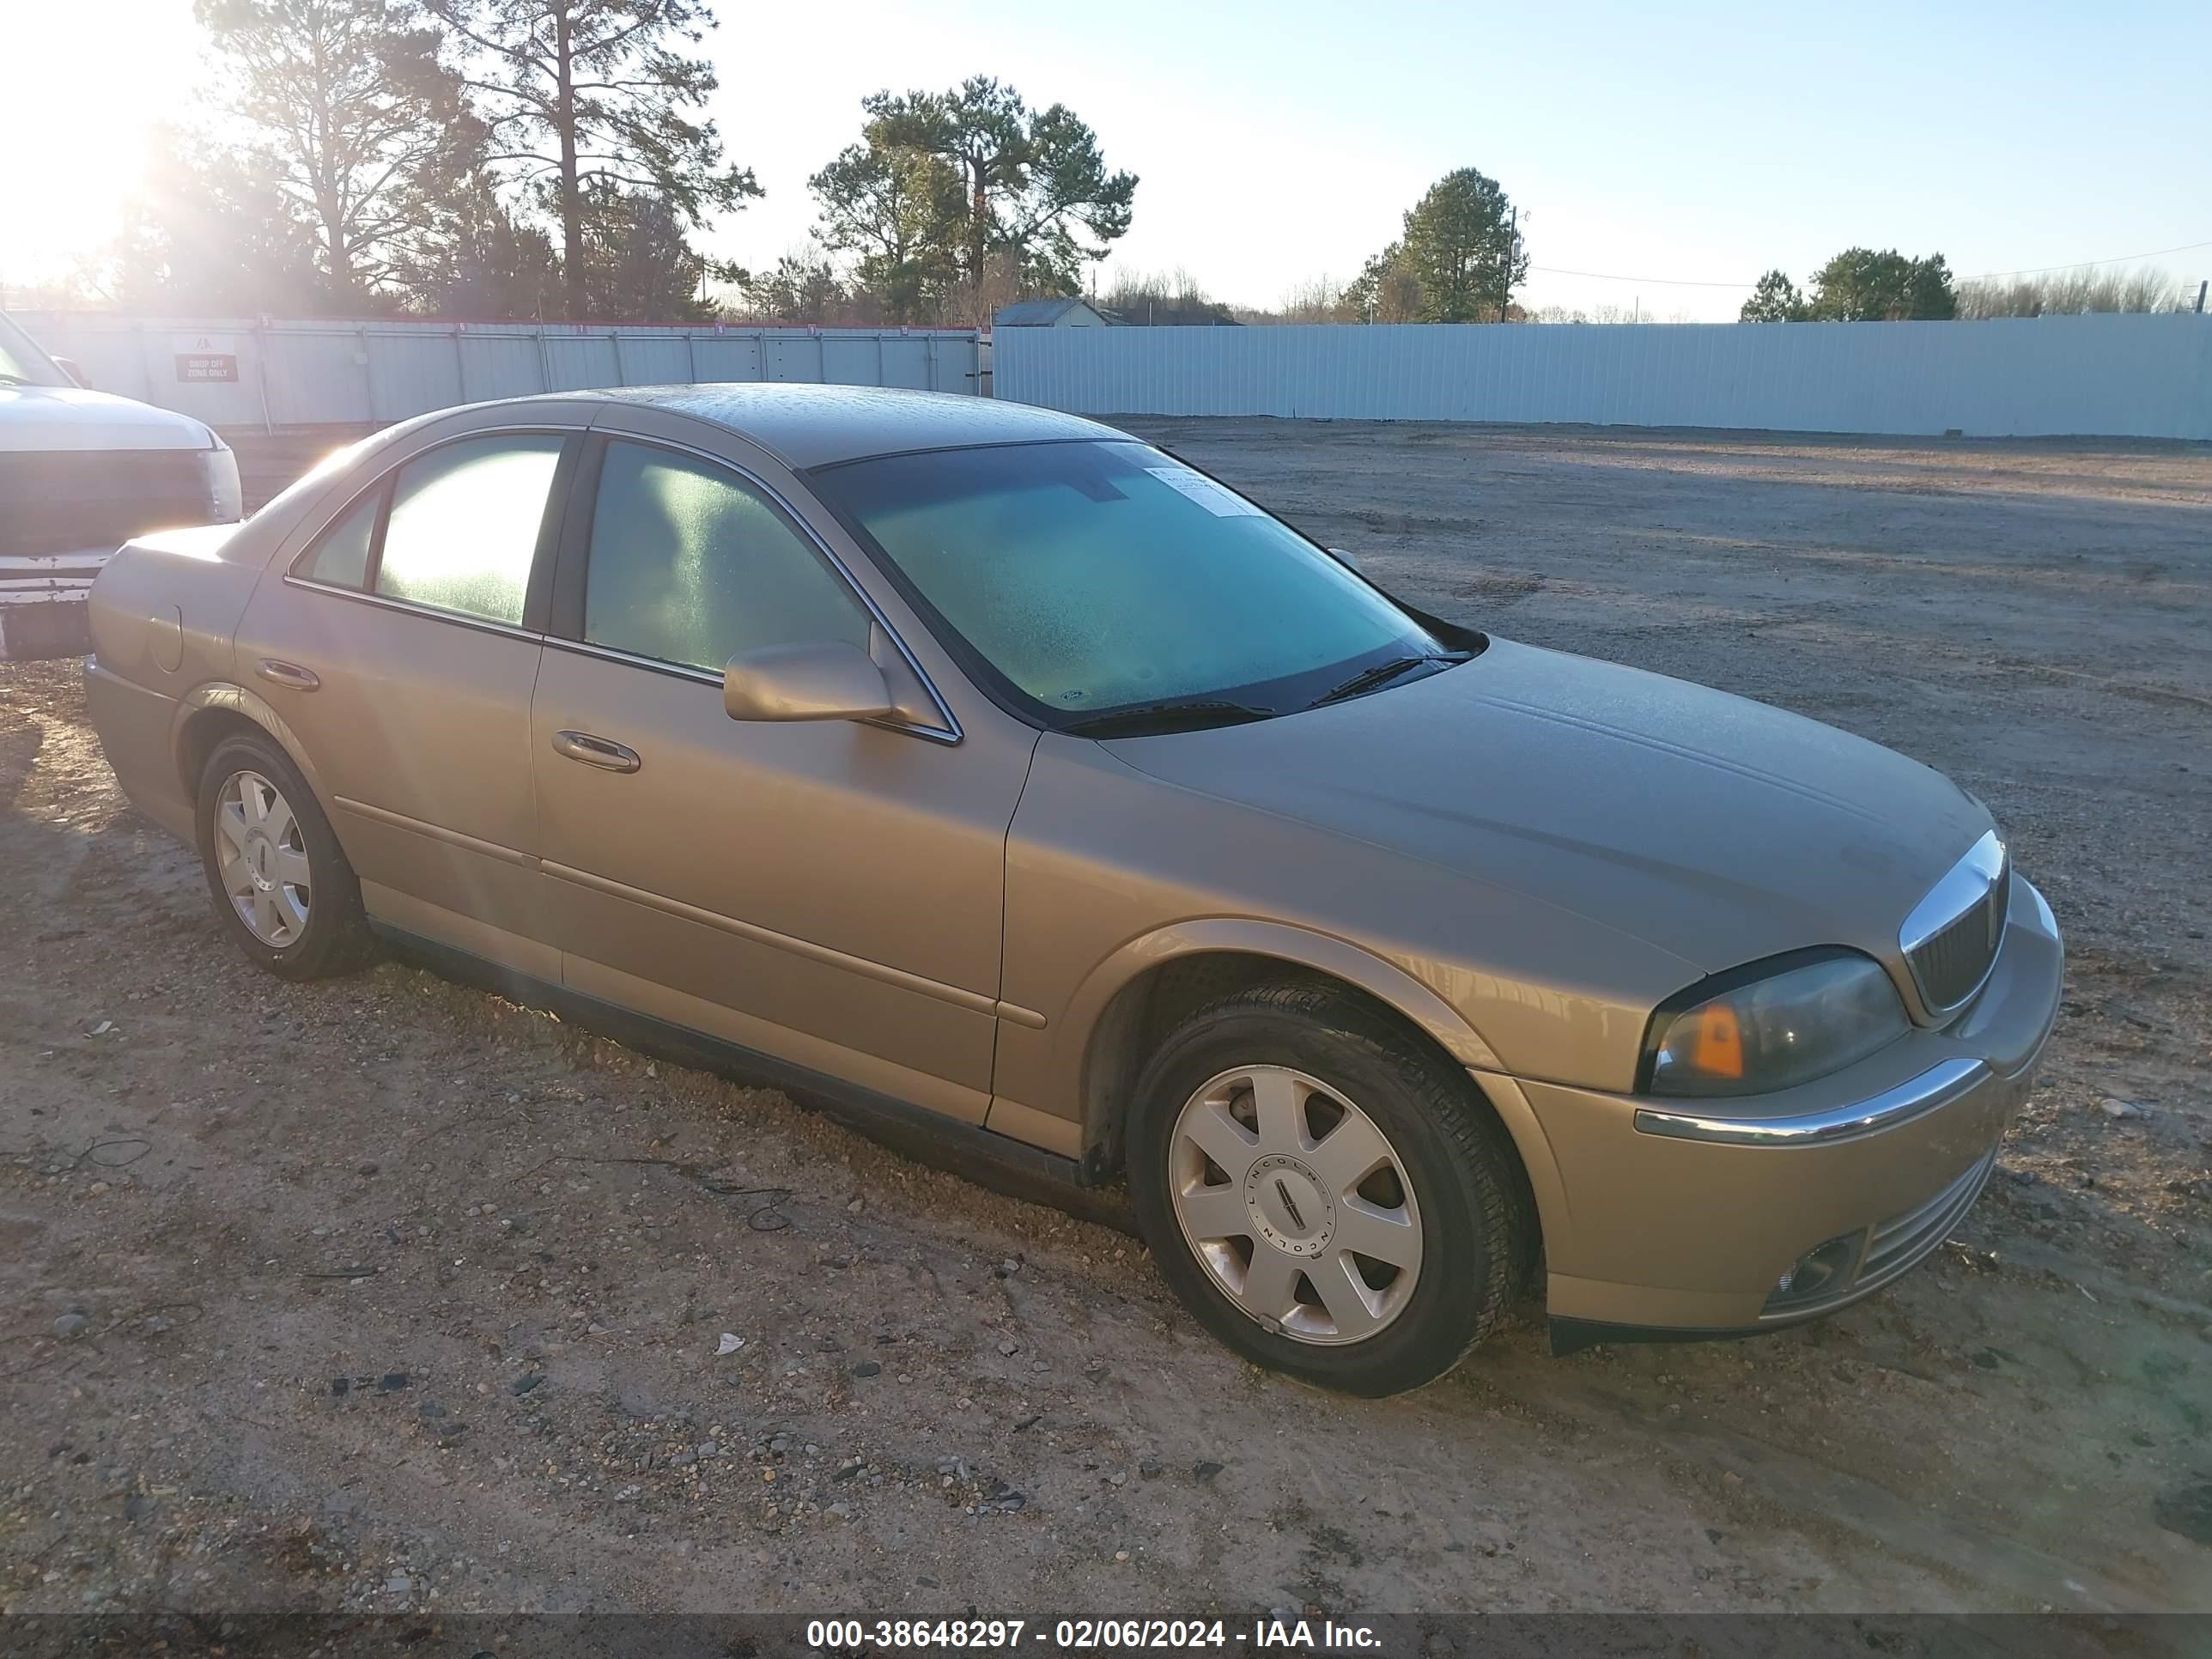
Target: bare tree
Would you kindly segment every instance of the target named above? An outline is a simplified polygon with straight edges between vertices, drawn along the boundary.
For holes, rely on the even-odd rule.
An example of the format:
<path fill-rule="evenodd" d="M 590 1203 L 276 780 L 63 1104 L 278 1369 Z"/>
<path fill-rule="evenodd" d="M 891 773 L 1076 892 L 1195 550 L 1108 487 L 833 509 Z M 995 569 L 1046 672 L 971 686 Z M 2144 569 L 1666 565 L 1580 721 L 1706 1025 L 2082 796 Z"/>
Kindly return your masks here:
<path fill-rule="evenodd" d="M 2036 274 L 2008 281 L 1985 278 L 1962 283 L 1958 291 L 1958 316 L 1972 319 L 2105 313 L 2149 313 L 2184 309 L 2185 295 L 2181 283 L 2166 272 L 2152 269 L 2102 272 L 2087 268 L 2067 271 Z"/>
<path fill-rule="evenodd" d="M 441 36 L 411 0 L 198 0 L 196 14 L 225 64 L 223 112 L 240 125 L 246 171 L 262 178 L 314 231 L 317 256 L 333 303 L 342 307 L 391 287 L 435 199 L 465 167 L 481 136 L 465 112 L 458 78 L 442 60 Z"/>
<path fill-rule="evenodd" d="M 1285 291 L 1278 315 L 1281 321 L 1291 323 L 1326 323 L 1343 320 L 1345 314 L 1344 287 L 1324 274 L 1294 284 Z"/>
<path fill-rule="evenodd" d="M 1239 321 L 1231 307 L 1209 297 L 1193 273 L 1180 266 L 1170 273 L 1152 274 L 1133 270 L 1120 271 L 1100 303 L 1126 324 L 1146 325 L 1224 325 Z"/>

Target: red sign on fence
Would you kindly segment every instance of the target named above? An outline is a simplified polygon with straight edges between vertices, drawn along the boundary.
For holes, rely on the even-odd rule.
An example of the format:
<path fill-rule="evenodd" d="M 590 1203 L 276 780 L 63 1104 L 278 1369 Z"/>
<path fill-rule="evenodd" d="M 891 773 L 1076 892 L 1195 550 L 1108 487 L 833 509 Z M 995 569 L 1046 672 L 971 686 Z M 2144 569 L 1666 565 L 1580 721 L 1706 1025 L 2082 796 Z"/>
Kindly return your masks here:
<path fill-rule="evenodd" d="M 175 376 L 180 383 L 234 383 L 239 380 L 237 356 L 230 354 L 179 354 L 175 358 Z"/>

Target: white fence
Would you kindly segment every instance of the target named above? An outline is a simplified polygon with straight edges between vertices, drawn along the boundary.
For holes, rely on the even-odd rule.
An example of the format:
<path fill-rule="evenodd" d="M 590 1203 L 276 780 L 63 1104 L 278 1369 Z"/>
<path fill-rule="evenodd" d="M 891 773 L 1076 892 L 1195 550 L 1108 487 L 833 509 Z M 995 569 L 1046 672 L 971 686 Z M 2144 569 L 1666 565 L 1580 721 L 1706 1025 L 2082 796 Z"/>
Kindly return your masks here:
<path fill-rule="evenodd" d="M 974 331 L 488 323 L 224 319 L 127 317 L 108 313 L 14 313 L 40 345 L 77 363 L 92 386 L 190 414 L 221 428 L 384 423 L 448 405 L 552 391 L 705 381 L 799 381 L 976 392 L 979 351 Z"/>
<path fill-rule="evenodd" d="M 1674 325 L 1349 325 L 1000 330 L 994 343 L 996 396 L 1082 413 L 1610 424 L 1900 434 L 2088 435 L 2212 440 L 2212 315 L 2092 315 L 1967 322 Z"/>

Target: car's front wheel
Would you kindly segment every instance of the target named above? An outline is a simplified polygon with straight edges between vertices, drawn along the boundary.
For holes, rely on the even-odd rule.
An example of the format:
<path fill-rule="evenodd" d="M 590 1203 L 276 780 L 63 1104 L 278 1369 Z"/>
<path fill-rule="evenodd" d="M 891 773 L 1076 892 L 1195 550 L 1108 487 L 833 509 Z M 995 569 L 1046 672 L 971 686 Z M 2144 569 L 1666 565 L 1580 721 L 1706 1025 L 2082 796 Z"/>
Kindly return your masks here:
<path fill-rule="evenodd" d="M 1352 997 L 1328 985 L 1292 983 L 1248 989 L 1196 1012 L 1169 1036 L 1140 1079 L 1128 1131 L 1128 1171 L 1139 1225 L 1165 1277 L 1209 1329 L 1249 1358 L 1331 1389 L 1376 1396 L 1416 1387 L 1447 1371 L 1499 1322 L 1518 1287 L 1534 1241 L 1527 1186 L 1503 1127 L 1462 1073 Z"/>
<path fill-rule="evenodd" d="M 198 803 L 198 837 L 204 867 L 217 920 L 250 961 L 281 978 L 307 979 L 344 972 L 362 965 L 374 952 L 356 876 L 311 789 L 294 763 L 271 738 L 242 732 L 219 742 L 202 771 Z"/>

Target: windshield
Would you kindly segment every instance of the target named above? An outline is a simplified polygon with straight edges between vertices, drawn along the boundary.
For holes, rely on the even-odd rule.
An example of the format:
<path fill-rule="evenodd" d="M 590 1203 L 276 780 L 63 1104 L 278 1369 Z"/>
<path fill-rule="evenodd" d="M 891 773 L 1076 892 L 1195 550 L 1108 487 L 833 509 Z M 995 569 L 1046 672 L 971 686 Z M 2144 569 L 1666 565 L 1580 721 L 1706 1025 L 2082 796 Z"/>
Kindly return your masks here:
<path fill-rule="evenodd" d="M 71 384 L 47 356 L 9 319 L 0 315 L 0 383 L 60 386 Z"/>
<path fill-rule="evenodd" d="M 1190 725 L 1307 708 L 1371 666 L 1442 655 L 1444 648 L 1415 622 L 1323 550 L 1244 499 L 1161 453 L 1133 441 L 1031 444 L 898 455 L 828 467 L 812 475 L 815 484 L 1000 684 L 1051 726 L 1079 728 L 1113 711 L 1192 703 Z"/>

